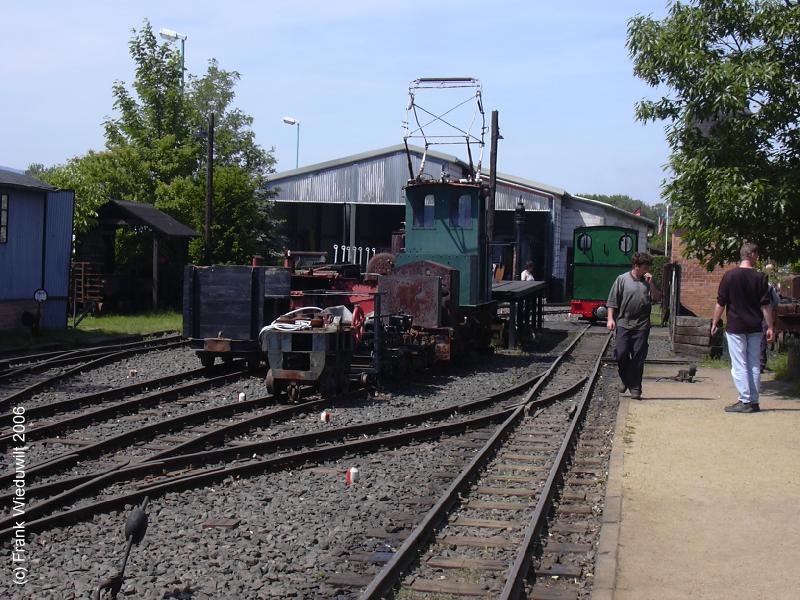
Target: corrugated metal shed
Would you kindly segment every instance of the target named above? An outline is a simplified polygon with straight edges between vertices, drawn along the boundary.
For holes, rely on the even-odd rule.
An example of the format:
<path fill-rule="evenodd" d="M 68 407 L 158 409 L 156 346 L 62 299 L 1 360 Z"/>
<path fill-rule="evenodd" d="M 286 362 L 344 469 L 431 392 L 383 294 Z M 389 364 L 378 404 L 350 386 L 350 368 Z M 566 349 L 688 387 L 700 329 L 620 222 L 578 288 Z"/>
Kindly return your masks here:
<path fill-rule="evenodd" d="M 277 174 L 271 178 L 268 188 L 278 193 L 274 199 L 279 202 L 299 202 L 345 204 L 377 204 L 404 205 L 402 189 L 410 177 L 404 145 L 397 145 L 376 151 L 354 155 Z M 425 173 L 438 180 L 444 170 L 452 178 L 462 177 L 462 165 L 456 157 L 430 151 L 425 166 Z M 411 158 L 415 172 L 420 168 L 421 150 Z"/>
<path fill-rule="evenodd" d="M 30 299 L 36 289 L 40 287 L 42 276 L 42 233 L 46 193 L 27 189 L 12 189 L 0 187 L 0 193 L 8 194 L 8 242 L 0 245 L 0 300 Z"/>
<path fill-rule="evenodd" d="M 409 179 L 408 161 L 404 146 L 401 144 L 369 152 L 353 155 L 276 174 L 270 180 L 268 188 L 278 193 L 274 199 L 279 202 L 297 202 L 347 204 L 381 204 L 404 205 L 402 189 Z M 513 211 L 521 198 L 527 211 L 553 211 L 554 197 L 567 193 L 561 188 L 498 172 L 498 181 L 496 199 L 496 210 Z M 467 163 L 452 155 L 429 150 L 426 159 L 424 174 L 438 180 L 445 171 L 451 179 L 459 179 L 468 167 Z M 424 149 L 410 146 L 413 171 L 418 172 Z M 483 168 L 482 175 L 488 179 L 489 172 Z"/>
<path fill-rule="evenodd" d="M 57 191 L 48 194 L 44 285 L 49 297 L 42 307 L 42 326 L 48 328 L 65 328 L 67 324 L 70 259 L 72 244 L 74 201 L 74 193 L 70 191 Z"/>
<path fill-rule="evenodd" d="M 72 191 L 61 191 L 27 176 L 3 170 L 0 174 L 0 193 L 8 196 L 8 233 L 7 242 L 0 245 L 0 303 L 12 307 L 2 312 L 4 327 L 18 327 L 22 310 L 36 309 L 33 300 L 34 292 L 40 288 L 46 290 L 49 299 L 42 304 L 42 326 L 49 328 L 62 328 L 66 326 L 74 199 Z"/>

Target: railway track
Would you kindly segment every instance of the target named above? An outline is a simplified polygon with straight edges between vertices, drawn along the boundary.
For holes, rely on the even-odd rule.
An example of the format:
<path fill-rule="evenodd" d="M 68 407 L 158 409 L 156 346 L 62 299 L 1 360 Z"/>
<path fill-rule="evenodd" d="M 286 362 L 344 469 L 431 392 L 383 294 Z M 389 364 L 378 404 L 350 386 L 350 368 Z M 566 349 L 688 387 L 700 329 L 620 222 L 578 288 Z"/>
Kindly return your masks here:
<path fill-rule="evenodd" d="M 79 351 L 50 360 L 44 360 L 34 364 L 23 366 L 0 374 L 0 388 L 7 393 L 0 400 L 0 411 L 8 410 L 14 404 L 31 398 L 34 394 L 52 387 L 60 381 L 88 370 L 95 369 L 137 354 L 182 347 L 187 344 L 177 336 L 169 337 L 104 348 L 100 350 L 90 349 L 86 352 Z"/>
<path fill-rule="evenodd" d="M 465 402 L 451 409 L 450 414 L 408 416 L 393 422 L 350 424 L 342 428 L 321 426 L 318 432 L 301 436 L 276 437 L 276 428 L 241 425 L 238 418 L 227 424 L 228 432 L 208 424 L 186 428 L 188 445 L 177 440 L 184 435 L 174 435 L 174 442 L 167 447 L 137 458 L 135 462 L 98 472 L 86 473 L 67 482 L 48 482 L 30 495 L 37 499 L 47 496 L 57 501 L 48 508 L 29 505 L 29 532 L 44 532 L 90 519 L 95 522 L 99 516 L 139 501 L 145 495 L 155 500 L 157 506 L 181 491 L 191 489 L 226 487 L 242 478 L 260 477 L 264 473 L 286 473 L 301 470 L 305 477 L 329 477 L 331 470 L 341 474 L 341 468 L 325 466 L 340 460 L 366 460 L 372 469 L 386 452 L 406 454 L 413 446 L 452 445 L 453 457 L 474 451 L 480 436 L 488 436 L 496 423 L 507 419 L 521 401 L 521 389 L 516 389 L 517 398 L 503 394 L 485 398 L 486 406 L 466 406 L 473 403 Z M 299 412 L 305 411 L 305 418 L 315 419 L 325 400 L 306 407 L 291 407 L 295 414 L 273 415 L 274 420 L 297 420 Z M 577 376 L 560 392 L 575 395 Z M 289 410 L 289 407 L 261 406 L 261 413 Z M 521 387 L 536 386 L 538 380 L 531 376 Z M 268 422 L 266 417 L 253 413 L 253 417 L 264 419 L 262 426 Z M 448 476 L 444 469 L 438 475 L 442 481 Z"/>
<path fill-rule="evenodd" d="M 24 369 L 33 370 L 46 366 L 48 368 L 73 362 L 79 362 L 89 356 L 131 348 L 144 344 L 157 344 L 180 340 L 180 336 L 171 332 L 162 332 L 132 337 L 95 346 L 76 349 L 63 349 L 40 352 L 33 351 L 15 355 L 4 353 L 0 360 L 0 380 L 14 371 Z"/>
<path fill-rule="evenodd" d="M 120 464 L 75 477 L 60 479 L 31 488 L 30 493 L 37 498 L 50 498 L 28 508 L 29 517 L 45 514 L 52 509 L 85 497 L 108 485 L 125 482 L 128 487 L 142 487 L 133 477 L 143 477 L 153 483 L 146 488 L 151 493 L 185 488 L 187 483 L 204 485 L 231 475 L 242 475 L 259 469 L 270 470 L 276 465 L 294 465 L 330 456 L 419 439 L 426 439 L 451 431 L 460 431 L 474 425 L 500 418 L 509 410 L 507 406 L 493 404 L 534 384 L 542 377 L 535 376 L 517 385 L 481 400 L 397 418 L 331 429 L 318 433 L 265 438 L 247 441 L 235 440 L 229 447 L 211 450 L 197 450 L 207 446 L 224 442 L 236 435 L 267 424 L 317 410 L 329 403 L 329 399 L 317 399 L 298 405 L 275 407 L 234 423 L 194 431 L 186 438 L 176 438 L 177 443 L 129 465 Z M 27 468 L 27 474 L 35 478 L 72 465 L 111 448 L 117 448 L 133 440 L 140 440 L 154 433 L 205 420 L 213 413 L 258 407 L 274 400 L 270 395 L 249 401 L 195 412 L 180 418 L 160 421 L 58 456 Z M 105 510 L 129 503 L 131 494 L 123 494 L 102 504 Z M 29 524 L 34 530 L 61 522 L 57 516 Z M 96 505 L 91 502 L 78 511 L 69 513 L 69 518 L 89 514 Z M 448 423 L 454 415 L 477 413 L 470 418 Z M 267 455 L 286 450 L 283 456 L 258 460 L 257 455 Z M 181 477 L 157 475 L 175 468 Z M 0 477 L 0 483 L 8 483 L 13 477 L 13 472 Z M 233 460 L 247 463 L 236 467 L 225 466 Z M 0 521 L 0 529 L 14 521 L 10 518 Z M 427 424 L 418 430 L 402 431 L 419 424 Z M 209 469 L 197 468 L 211 464 Z M 380 433 L 394 430 L 399 433 Z"/>

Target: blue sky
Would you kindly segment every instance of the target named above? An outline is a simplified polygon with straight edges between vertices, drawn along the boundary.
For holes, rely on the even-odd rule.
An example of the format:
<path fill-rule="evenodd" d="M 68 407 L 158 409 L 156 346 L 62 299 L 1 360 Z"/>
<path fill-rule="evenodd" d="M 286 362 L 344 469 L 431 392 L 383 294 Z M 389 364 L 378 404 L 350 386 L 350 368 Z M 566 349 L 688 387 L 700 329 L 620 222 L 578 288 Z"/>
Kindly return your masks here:
<path fill-rule="evenodd" d="M 634 77 L 625 44 L 627 20 L 638 12 L 663 18 L 667 0 L 574 0 L 570 2 L 440 0 L 436 2 L 398 1 L 206 2 L 140 0 L 136 2 L 5 2 L 3 8 L 4 32 L 0 39 L 3 91 L 0 95 L 0 165 L 22 168 L 35 161 L 50 165 L 104 146 L 102 120 L 112 113 L 112 85 L 115 80 L 133 81 L 133 63 L 127 51 L 132 30 L 148 19 L 156 32 L 162 26 L 187 34 L 186 61 L 188 73 L 201 74 L 212 57 L 224 68 L 241 72 L 236 105 L 253 116 L 257 142 L 275 150 L 279 171 L 295 168 L 296 129 L 281 122 L 285 115 L 300 120 L 300 166 L 400 143 L 409 82 L 419 77 L 470 76 L 482 81 L 485 111 L 498 110 L 502 135 L 498 155 L 498 170 L 564 188 L 573 193 L 624 193 L 651 203 L 658 202 L 668 154 L 662 123 L 643 125 L 634 121 L 634 102 L 656 94 Z"/>

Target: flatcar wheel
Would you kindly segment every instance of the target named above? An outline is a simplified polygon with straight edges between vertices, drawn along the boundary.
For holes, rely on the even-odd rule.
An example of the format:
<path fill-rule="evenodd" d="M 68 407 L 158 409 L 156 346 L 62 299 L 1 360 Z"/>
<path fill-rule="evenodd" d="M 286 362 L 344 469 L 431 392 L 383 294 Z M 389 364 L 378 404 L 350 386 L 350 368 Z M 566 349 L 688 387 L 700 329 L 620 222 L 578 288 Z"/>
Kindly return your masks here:
<path fill-rule="evenodd" d="M 275 384 L 274 375 L 272 369 L 269 369 L 266 376 L 265 381 L 265 385 L 267 389 L 268 393 L 273 394 L 275 393 Z"/>

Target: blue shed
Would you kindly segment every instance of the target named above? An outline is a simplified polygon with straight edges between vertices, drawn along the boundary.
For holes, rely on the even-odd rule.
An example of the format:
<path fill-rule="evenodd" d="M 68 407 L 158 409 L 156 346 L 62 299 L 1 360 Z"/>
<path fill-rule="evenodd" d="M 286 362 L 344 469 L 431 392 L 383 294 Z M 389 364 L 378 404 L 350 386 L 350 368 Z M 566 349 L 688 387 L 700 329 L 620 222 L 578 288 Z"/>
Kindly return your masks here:
<path fill-rule="evenodd" d="M 67 323 L 70 258 L 72 248 L 74 192 L 65 190 L 59 190 L 36 179 L 15 171 L 0 169 L 0 330 L 6 331 L 21 328 L 23 313 L 40 314 L 40 327 L 54 329 L 65 328 Z"/>

